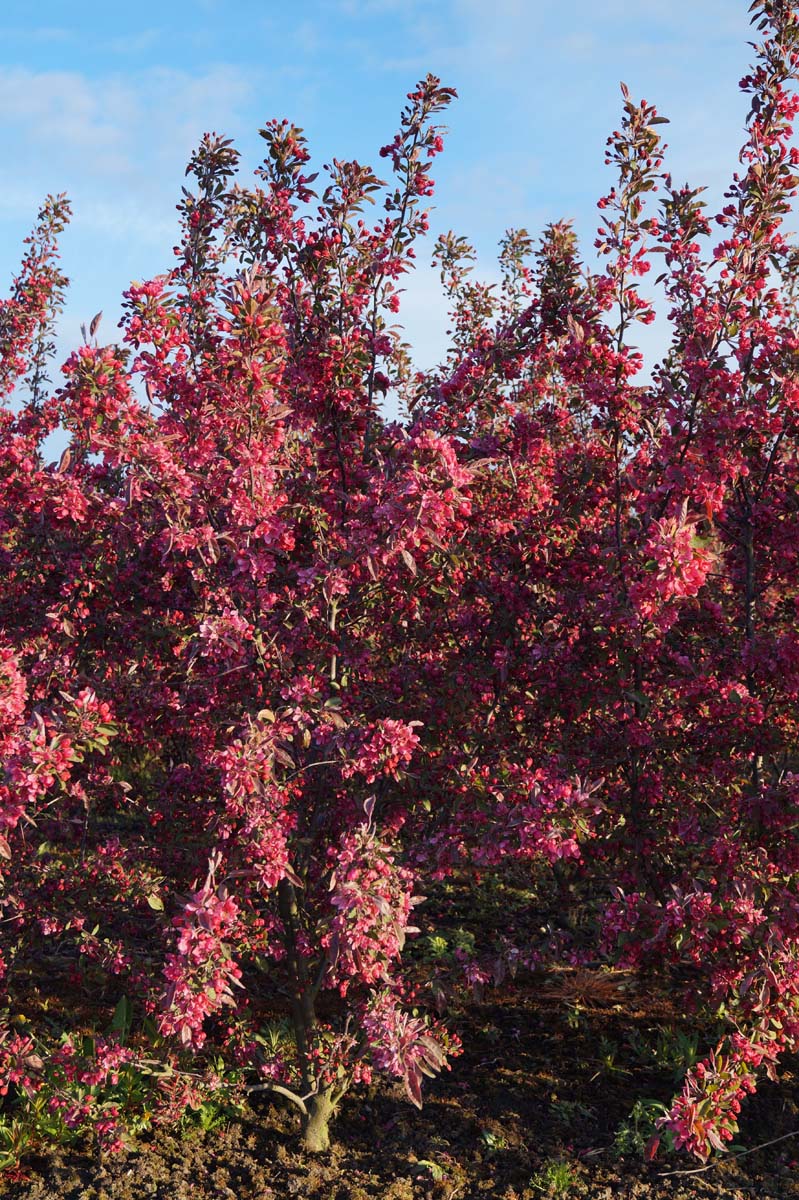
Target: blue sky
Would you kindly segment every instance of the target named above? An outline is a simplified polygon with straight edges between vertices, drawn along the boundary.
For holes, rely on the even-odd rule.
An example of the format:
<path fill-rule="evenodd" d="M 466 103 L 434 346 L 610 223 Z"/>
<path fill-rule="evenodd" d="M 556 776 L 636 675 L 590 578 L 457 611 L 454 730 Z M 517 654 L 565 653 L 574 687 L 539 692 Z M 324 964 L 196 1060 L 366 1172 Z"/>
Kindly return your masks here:
<path fill-rule="evenodd" d="M 477 244 L 482 275 L 493 277 L 496 246 L 507 226 L 524 226 L 534 235 L 553 219 L 572 218 L 589 254 L 597 221 L 594 202 L 611 181 L 603 162 L 604 139 L 619 121 L 621 79 L 673 121 L 665 130 L 675 180 L 706 184 L 717 201 L 735 164 L 747 104 L 736 88 L 751 56 L 747 0 L 391 0 L 299 0 L 292 6 L 270 0 L 139 0 L 136 4 L 4 0 L 0 8 L 0 157 L 0 286 L 6 290 L 42 196 L 66 190 L 74 203 L 74 221 L 63 241 L 63 264 L 73 283 L 58 340 L 65 350 L 79 341 L 79 324 L 104 309 L 103 335 L 110 341 L 126 283 L 167 270 L 177 233 L 176 203 L 188 154 L 206 129 L 234 137 L 247 174 L 260 160 L 258 130 L 269 117 L 287 117 L 305 128 L 316 166 L 334 156 L 379 164 L 376 151 L 393 133 L 407 90 L 430 70 L 459 91 L 459 99 L 449 111 L 447 149 L 438 161 L 433 234 L 452 228 Z M 427 253 L 420 254 L 420 270 L 409 284 L 404 319 L 420 366 L 431 365 L 443 348 L 445 311 Z"/>

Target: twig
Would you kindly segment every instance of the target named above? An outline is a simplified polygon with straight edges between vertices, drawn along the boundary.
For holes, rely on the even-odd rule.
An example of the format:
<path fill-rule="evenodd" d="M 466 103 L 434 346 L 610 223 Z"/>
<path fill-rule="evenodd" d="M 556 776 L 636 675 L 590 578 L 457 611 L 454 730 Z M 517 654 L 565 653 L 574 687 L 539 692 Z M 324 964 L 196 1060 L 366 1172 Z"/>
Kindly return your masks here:
<path fill-rule="evenodd" d="M 702 1174 L 724 1163 L 736 1160 L 783 1141 L 799 1135 L 799 1128 L 774 1139 L 764 1142 L 725 1158 L 719 1158 L 701 1168 L 675 1170 L 659 1173 L 658 1177 L 663 1178 L 671 1176 L 688 1176 Z"/>

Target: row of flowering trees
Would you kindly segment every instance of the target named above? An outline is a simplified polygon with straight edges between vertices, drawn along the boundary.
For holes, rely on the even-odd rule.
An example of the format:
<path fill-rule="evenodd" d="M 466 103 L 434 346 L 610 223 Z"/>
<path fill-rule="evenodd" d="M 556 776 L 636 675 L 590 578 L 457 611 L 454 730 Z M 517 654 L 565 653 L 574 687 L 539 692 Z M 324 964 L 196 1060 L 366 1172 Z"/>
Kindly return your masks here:
<path fill-rule="evenodd" d="M 63 286 L 55 242 L 69 214 L 64 198 L 47 201 L 0 321 L 3 456 L 0 465 L 0 842 L 3 986 L 12 999 L 32 972 L 68 972 L 73 988 L 102 979 L 99 1007 L 60 1039 L 5 1018 L 0 1034 L 0 1075 L 11 1106 L 62 1132 L 91 1124 L 113 1145 L 134 1120 L 134 1072 L 150 1071 L 149 1111 L 164 1121 L 227 1079 L 278 1093 L 300 1110 L 306 1147 L 323 1150 L 344 1092 L 380 1071 L 402 1081 L 412 1102 L 457 1047 L 457 1037 L 419 1009 L 402 956 L 422 880 L 522 861 L 592 902 L 592 954 L 633 967 L 669 966 L 703 1002 L 724 1012 L 730 1033 L 689 1076 L 664 1125 L 678 1144 L 703 1157 L 732 1138 L 741 1099 L 799 1038 L 799 768 L 795 748 L 799 694 L 799 361 L 792 253 L 781 227 L 799 183 L 791 135 L 799 57 L 797 10 L 784 0 L 755 0 L 759 35 L 746 140 L 724 209 L 711 224 L 695 189 L 675 186 L 663 166 L 659 115 L 629 97 L 607 150 L 617 183 L 600 202 L 600 270 L 585 268 L 569 225 L 551 225 L 537 245 L 522 231 L 504 239 L 500 290 L 470 279 L 470 246 L 449 234 L 435 248 L 452 311 L 451 351 L 435 372 L 414 373 L 395 325 L 403 277 L 427 228 L 432 159 L 443 149 L 438 117 L 455 94 L 430 76 L 410 94 L 397 137 L 382 150 L 393 181 L 335 159 L 318 194 L 300 129 L 275 121 L 262 130 L 267 155 L 251 189 L 236 182 L 237 154 L 228 141 L 207 136 L 189 165 L 175 266 L 126 293 L 121 339 L 105 345 L 96 318 L 53 391 L 45 369 Z M 645 384 L 634 328 L 655 318 L 640 282 L 655 262 L 668 303 L 671 345 Z M 43 441 L 60 426 L 70 441 L 58 465 L 45 461 Z M 405 402 L 407 421 L 389 421 L 380 403 L 389 388 Z M 291 1034 L 277 1043 L 263 1028 L 284 1012 Z M 141 1030 L 126 1041 L 126 1012 L 120 997 L 140 1015 Z"/>

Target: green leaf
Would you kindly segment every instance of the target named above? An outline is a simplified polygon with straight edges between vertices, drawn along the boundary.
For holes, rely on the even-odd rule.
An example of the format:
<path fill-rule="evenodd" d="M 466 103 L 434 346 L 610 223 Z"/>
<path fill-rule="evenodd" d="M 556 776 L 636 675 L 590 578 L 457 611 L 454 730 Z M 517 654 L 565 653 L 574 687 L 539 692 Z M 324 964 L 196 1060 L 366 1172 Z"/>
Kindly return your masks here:
<path fill-rule="evenodd" d="M 120 1041 L 124 1044 L 131 1027 L 132 1022 L 133 1008 L 131 1001 L 125 994 L 118 1001 L 113 1014 L 110 1027 L 112 1031 L 120 1034 Z"/>

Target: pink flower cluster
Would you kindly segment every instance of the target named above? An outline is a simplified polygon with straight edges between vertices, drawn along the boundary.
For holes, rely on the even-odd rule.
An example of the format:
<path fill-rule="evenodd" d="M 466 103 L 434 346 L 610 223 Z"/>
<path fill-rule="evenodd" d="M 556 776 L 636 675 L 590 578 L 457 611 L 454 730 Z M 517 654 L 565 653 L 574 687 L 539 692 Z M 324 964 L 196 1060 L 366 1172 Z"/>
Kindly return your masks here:
<path fill-rule="evenodd" d="M 223 886 L 216 888 L 214 881 L 214 863 L 204 885 L 188 897 L 172 924 L 178 935 L 176 952 L 167 955 L 164 971 L 167 986 L 162 997 L 158 1023 L 162 1034 L 177 1036 L 182 1045 L 200 1049 L 206 1040 L 205 1019 L 225 1006 L 235 1006 L 232 986 L 240 986 L 241 968 L 231 958 L 229 939 L 235 934 L 239 913 L 238 905 Z"/>
<path fill-rule="evenodd" d="M 409 923 L 410 913 L 418 898 L 413 896 L 414 878 L 412 872 L 397 863 L 395 850 L 378 836 L 370 823 L 364 823 L 342 836 L 330 881 L 329 902 L 334 914 L 322 939 L 330 962 L 331 974 L 341 995 L 345 995 L 354 982 L 369 984 L 389 981 L 392 966 L 402 953 L 407 933 L 416 931 Z"/>
<path fill-rule="evenodd" d="M 421 741 L 414 729 L 422 723 L 418 721 L 406 722 L 389 718 L 384 718 L 376 722 L 365 731 L 360 748 L 343 767 L 342 773 L 346 779 L 360 772 L 367 783 L 373 783 L 379 774 L 395 775 L 399 769 L 409 763 Z"/>
<path fill-rule="evenodd" d="M 433 1077 L 447 1064 L 447 1052 L 426 1018 L 411 1016 L 401 1008 L 389 991 L 374 993 L 362 1018 L 362 1023 L 367 1037 L 370 1057 L 376 1068 L 402 1080 L 411 1103 L 422 1108 L 421 1087 L 424 1077 Z M 457 1052 L 458 1044 L 454 1042 L 448 1053 Z"/>

